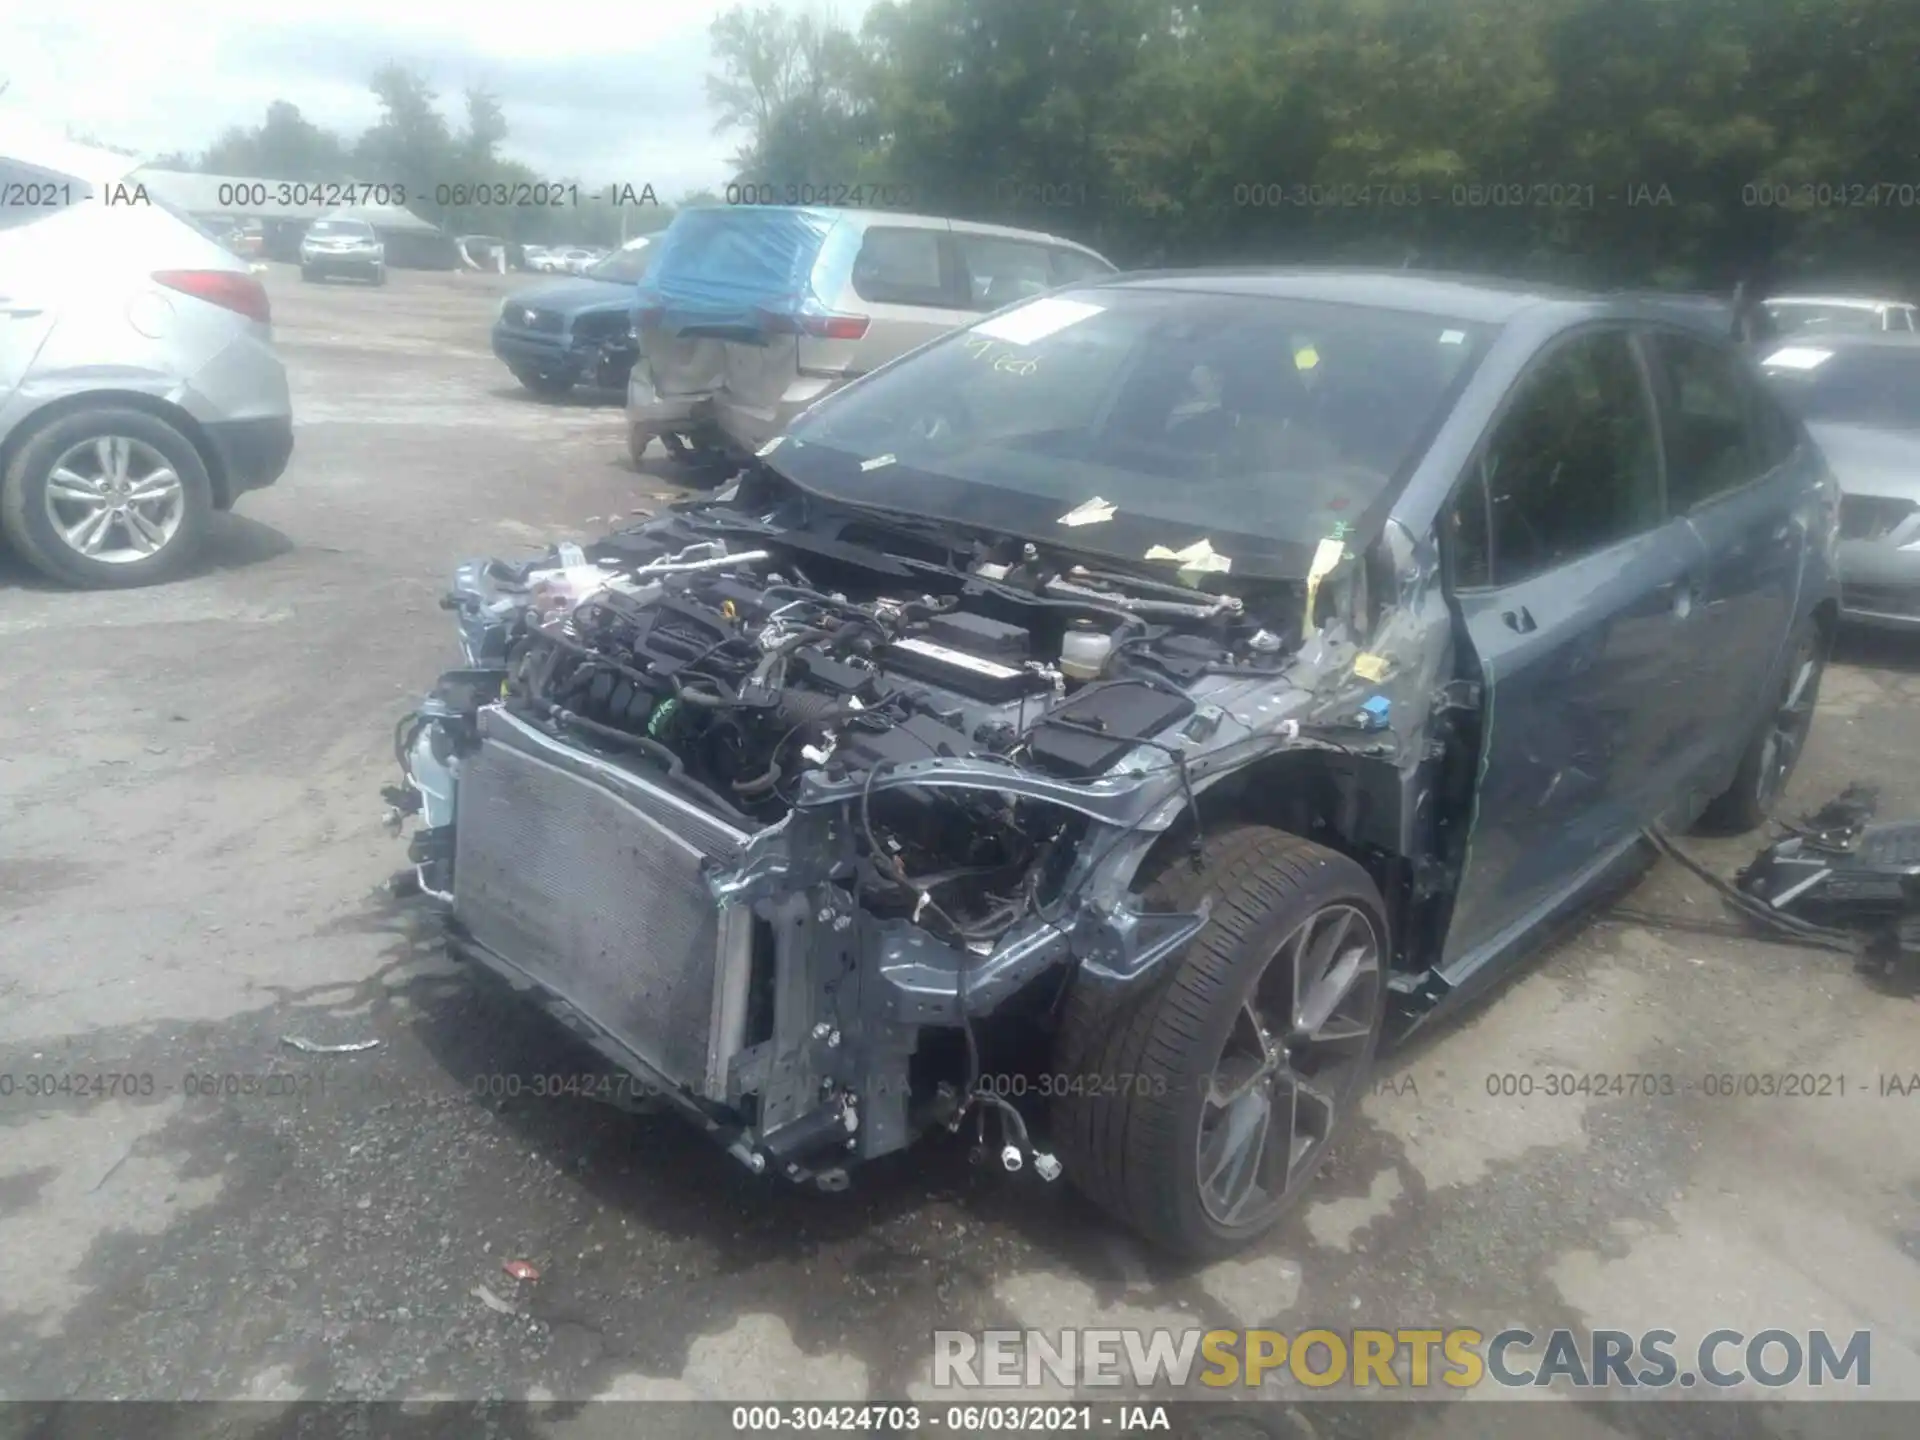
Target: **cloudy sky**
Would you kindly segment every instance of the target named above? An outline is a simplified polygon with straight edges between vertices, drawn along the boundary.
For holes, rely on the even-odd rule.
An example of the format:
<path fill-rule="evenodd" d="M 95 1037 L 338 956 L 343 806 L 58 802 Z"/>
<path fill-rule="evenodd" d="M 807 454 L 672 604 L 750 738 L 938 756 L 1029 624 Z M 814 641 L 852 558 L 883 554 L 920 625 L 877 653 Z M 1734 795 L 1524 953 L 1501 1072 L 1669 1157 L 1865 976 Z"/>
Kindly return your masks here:
<path fill-rule="evenodd" d="M 40 124 L 89 132 L 104 142 L 149 154 L 205 149 L 228 124 L 257 125 L 271 100 L 289 99 L 313 122 L 355 135 L 378 118 L 366 81 L 381 64 L 396 60 L 426 74 L 456 125 L 463 89 L 482 85 L 500 97 L 510 126 L 509 153 L 541 170 L 601 182 L 652 183 L 663 200 L 722 182 L 739 137 L 715 134 L 704 82 L 711 65 L 707 28 L 732 0 L 333 0 L 311 8 L 312 19 L 281 18 L 289 11 L 252 0 L 199 0 L 185 9 L 130 0 L 59 0 L 0 8 L 0 110 L 24 114 Z M 857 24 L 870 0 L 774 0 L 784 8 L 827 13 Z"/>

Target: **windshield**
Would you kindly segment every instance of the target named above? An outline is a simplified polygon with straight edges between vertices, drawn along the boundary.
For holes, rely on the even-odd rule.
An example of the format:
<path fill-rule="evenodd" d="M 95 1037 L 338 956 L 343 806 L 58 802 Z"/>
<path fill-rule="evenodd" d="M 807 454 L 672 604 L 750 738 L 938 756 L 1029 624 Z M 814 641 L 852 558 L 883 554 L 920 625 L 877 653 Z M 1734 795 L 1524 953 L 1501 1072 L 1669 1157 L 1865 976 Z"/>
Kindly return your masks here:
<path fill-rule="evenodd" d="M 1780 334 L 1797 334 L 1821 331 L 1836 333 L 1879 333 L 1882 327 L 1879 313 L 1868 307 L 1828 304 L 1776 303 L 1765 307 Z"/>
<path fill-rule="evenodd" d="M 644 277 L 647 271 L 652 247 L 648 245 L 616 251 L 586 268 L 583 273 L 586 277 L 623 283 L 636 283 Z"/>
<path fill-rule="evenodd" d="M 1881 346 L 1828 349 L 1804 345 L 1776 351 L 1764 363 L 1764 371 L 1778 392 L 1808 421 L 1896 429 L 1920 429 L 1920 348 Z"/>
<path fill-rule="evenodd" d="M 1416 460 L 1488 341 L 1483 328 L 1430 315 L 1290 299 L 1139 288 L 1086 288 L 1033 300 L 959 332 L 826 400 L 791 427 L 769 464 L 798 483 L 826 496 L 1138 560 L 1156 544 L 1177 548 L 1204 538 L 1241 573 L 1296 574 L 1320 538 L 1377 521 L 1396 477 Z"/>
<path fill-rule="evenodd" d="M 375 239 L 372 227 L 365 222 L 352 220 L 324 219 L 313 222 L 307 232 L 310 237 L 323 238 L 347 238 L 369 240 Z"/>

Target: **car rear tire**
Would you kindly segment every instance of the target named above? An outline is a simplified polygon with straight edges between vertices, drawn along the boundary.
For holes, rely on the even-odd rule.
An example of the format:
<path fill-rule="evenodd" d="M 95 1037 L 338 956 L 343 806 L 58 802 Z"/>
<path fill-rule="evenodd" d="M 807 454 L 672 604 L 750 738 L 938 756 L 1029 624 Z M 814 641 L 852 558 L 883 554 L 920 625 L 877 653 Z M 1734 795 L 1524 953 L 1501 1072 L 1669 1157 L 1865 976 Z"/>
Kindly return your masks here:
<path fill-rule="evenodd" d="M 529 369 L 515 368 L 513 374 L 529 392 L 545 397 L 557 397 L 565 394 L 573 388 L 574 382 L 571 378 L 550 376 Z"/>
<path fill-rule="evenodd" d="M 1770 817 L 1801 756 L 1811 726 L 1830 646 L 1830 634 L 1814 616 L 1802 620 L 1790 637 L 1786 670 L 1775 688 L 1774 700 L 1743 754 L 1731 785 L 1708 805 L 1696 827 L 1701 833 L 1730 836 L 1748 833 L 1762 826 Z"/>
<path fill-rule="evenodd" d="M 0 529 L 23 559 L 49 577 L 83 588 L 131 588 L 171 579 L 191 567 L 204 543 L 213 507 L 211 481 L 199 452 L 181 431 L 149 412 L 104 406 L 63 415 L 30 436 L 0 478 Z"/>
<path fill-rule="evenodd" d="M 1096 1203 L 1161 1247 L 1189 1257 L 1219 1256 L 1242 1248 L 1273 1227 L 1299 1199 L 1347 1122 L 1379 1045 L 1385 1011 L 1389 932 L 1379 893 L 1363 867 L 1344 855 L 1286 832 L 1239 824 L 1208 836 L 1197 873 L 1181 856 L 1146 890 L 1153 908 L 1191 910 L 1210 891 L 1215 899 L 1207 925 L 1181 955 L 1163 962 L 1154 976 L 1117 994 L 1083 977 L 1070 992 L 1051 1067 L 1065 1090 L 1053 1102 L 1054 1138 L 1072 1183 Z"/>

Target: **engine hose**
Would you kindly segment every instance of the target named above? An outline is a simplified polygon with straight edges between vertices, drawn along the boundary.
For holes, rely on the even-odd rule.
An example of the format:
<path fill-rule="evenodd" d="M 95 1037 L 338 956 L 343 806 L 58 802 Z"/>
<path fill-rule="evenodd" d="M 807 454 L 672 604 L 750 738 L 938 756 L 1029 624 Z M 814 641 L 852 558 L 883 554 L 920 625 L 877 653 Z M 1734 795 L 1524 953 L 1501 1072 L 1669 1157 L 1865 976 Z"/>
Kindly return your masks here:
<path fill-rule="evenodd" d="M 770 762 L 768 770 L 761 775 L 750 779 L 733 781 L 731 787 L 736 794 L 749 797 L 756 797 L 774 789 L 782 777 L 782 768 L 777 759 Z"/>
<path fill-rule="evenodd" d="M 781 690 L 776 708 L 782 719 L 795 725 L 821 727 L 857 713 L 840 700 L 828 694 L 811 692 L 795 688 Z"/>
<path fill-rule="evenodd" d="M 542 636 L 557 647 L 593 661 L 599 665 L 612 670 L 626 678 L 650 687 L 657 682 L 655 677 L 649 675 L 645 672 L 623 664 L 606 656 L 600 652 L 553 631 L 541 631 Z"/>
<path fill-rule="evenodd" d="M 536 697 L 528 696 L 526 700 L 546 718 L 564 728 L 575 729 L 610 744 L 637 751 L 656 761 L 665 769 L 669 780 L 689 794 L 700 799 L 727 817 L 750 826 L 756 823 L 713 790 L 688 776 L 680 759 L 670 748 L 645 736 L 632 734 L 601 723 Z"/>
<path fill-rule="evenodd" d="M 675 698 L 683 704 L 704 709 L 740 708 L 744 704 L 738 698 L 713 691 L 689 688 L 678 673 L 668 677 L 674 690 Z"/>

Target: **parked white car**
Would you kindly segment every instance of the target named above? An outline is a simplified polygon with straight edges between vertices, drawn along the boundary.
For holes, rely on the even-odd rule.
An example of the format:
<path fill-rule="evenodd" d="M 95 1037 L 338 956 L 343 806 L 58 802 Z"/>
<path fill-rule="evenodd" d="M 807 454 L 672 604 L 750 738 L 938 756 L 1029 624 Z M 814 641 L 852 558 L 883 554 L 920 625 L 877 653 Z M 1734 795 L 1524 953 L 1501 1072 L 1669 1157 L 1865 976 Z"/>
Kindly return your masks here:
<path fill-rule="evenodd" d="M 272 347 L 268 296 L 250 265 L 191 219 L 121 180 L 140 163 L 135 159 L 27 131 L 0 128 L 0 534 L 21 558 L 50 577 L 84 587 L 127 587 L 172 578 L 190 565 L 207 536 L 213 511 L 229 508 L 240 493 L 273 483 L 289 464 L 294 435 L 285 369 Z"/>
<path fill-rule="evenodd" d="M 1920 330 L 1920 313 L 1913 304 L 1903 301 L 1855 295 L 1782 295 L 1767 298 L 1762 304 L 1780 337 L 1809 334 L 1868 334 L 1877 333 L 1910 334 Z"/>

